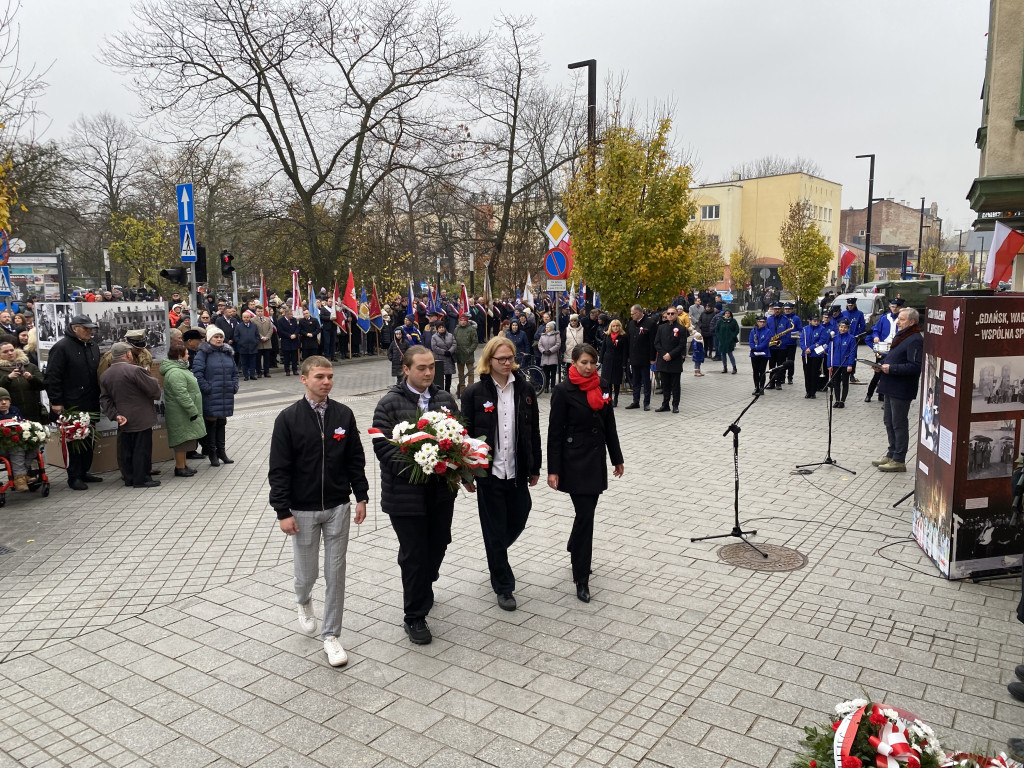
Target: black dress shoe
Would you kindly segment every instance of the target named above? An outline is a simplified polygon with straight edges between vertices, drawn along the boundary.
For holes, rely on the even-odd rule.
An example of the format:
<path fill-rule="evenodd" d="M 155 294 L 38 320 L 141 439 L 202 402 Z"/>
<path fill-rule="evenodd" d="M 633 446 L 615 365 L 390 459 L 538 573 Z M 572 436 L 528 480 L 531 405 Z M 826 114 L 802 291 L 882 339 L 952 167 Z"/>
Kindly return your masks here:
<path fill-rule="evenodd" d="M 87 472 L 82 479 L 87 483 L 98 483 L 103 482 L 103 478 L 93 474 Z"/>
<path fill-rule="evenodd" d="M 185 468 L 174 468 L 174 477 L 189 477 L 193 476 L 198 473 L 196 470 L 186 466 Z"/>
<path fill-rule="evenodd" d="M 629 405 L 625 406 L 625 410 L 639 409 L 640 407 L 639 403 L 630 403 Z"/>
<path fill-rule="evenodd" d="M 206 457 L 202 453 L 195 451 L 190 451 L 186 453 L 186 459 L 202 459 Z"/>
<path fill-rule="evenodd" d="M 148 474 L 151 476 L 157 476 L 161 474 L 163 470 L 155 469 L 151 469 Z"/>
<path fill-rule="evenodd" d="M 845 403 L 843 402 L 837 402 L 834 404 L 834 408 L 841 409 L 841 408 L 845 408 Z"/>
<path fill-rule="evenodd" d="M 656 409 L 655 408 L 655 412 L 667 412 L 670 410 L 668 405 L 662 405 L 662 406 Z"/>
<path fill-rule="evenodd" d="M 589 603 L 591 598 L 589 587 L 587 582 L 579 582 L 577 585 L 577 596 L 579 600 L 585 603 Z"/>
<path fill-rule="evenodd" d="M 421 645 L 430 644 L 432 640 L 432 636 L 428 626 L 424 618 L 417 618 L 403 624 L 404 630 L 413 644 Z"/>
<path fill-rule="evenodd" d="M 497 595 L 497 601 L 498 605 L 502 610 L 509 611 L 515 611 L 518 606 L 514 597 L 511 593 L 503 593 Z"/>
<path fill-rule="evenodd" d="M 643 408 L 644 411 L 649 411 L 651 410 L 650 405 L 644 405 Z"/>
<path fill-rule="evenodd" d="M 865 397 L 864 402 L 869 403 L 872 401 L 873 397 L 872 395 L 869 395 Z"/>
<path fill-rule="evenodd" d="M 156 487 L 161 485 L 161 481 L 155 480 L 150 479 L 143 483 L 134 485 L 133 487 L 140 488 L 149 488 Z"/>
<path fill-rule="evenodd" d="M 68 482 L 69 487 L 73 490 L 78 491 L 83 491 L 88 489 L 88 487 L 84 481 L 80 479 L 76 479 Z"/>
<path fill-rule="evenodd" d="M 1018 680 L 1024 682 L 1024 664 L 1016 666 L 1014 671 L 1016 676 Z"/>
<path fill-rule="evenodd" d="M 677 414 L 679 413 L 679 410 L 677 406 L 674 406 L 672 409 L 672 413 Z"/>
<path fill-rule="evenodd" d="M 1012 682 L 1007 687 L 1008 691 L 1013 698 L 1024 703 L 1024 682 Z"/>

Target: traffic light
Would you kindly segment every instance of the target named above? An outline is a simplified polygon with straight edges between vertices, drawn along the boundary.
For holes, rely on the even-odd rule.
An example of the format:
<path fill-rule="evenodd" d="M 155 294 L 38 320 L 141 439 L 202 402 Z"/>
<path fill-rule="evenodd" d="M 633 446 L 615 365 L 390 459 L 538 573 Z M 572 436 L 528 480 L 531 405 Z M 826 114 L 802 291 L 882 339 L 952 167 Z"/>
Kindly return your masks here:
<path fill-rule="evenodd" d="M 160 277 L 164 278 L 177 285 L 188 286 L 188 269 L 185 267 L 175 267 L 168 269 L 164 269 L 160 271 Z"/>
<path fill-rule="evenodd" d="M 196 283 L 205 283 L 208 281 L 207 260 L 207 255 L 205 246 L 197 242 L 196 249 L 196 261 L 194 264 L 194 272 Z"/>
<path fill-rule="evenodd" d="M 223 249 L 220 255 L 221 274 L 225 277 L 230 277 L 235 270 L 231 263 L 234 257 L 230 252 L 225 249 Z"/>

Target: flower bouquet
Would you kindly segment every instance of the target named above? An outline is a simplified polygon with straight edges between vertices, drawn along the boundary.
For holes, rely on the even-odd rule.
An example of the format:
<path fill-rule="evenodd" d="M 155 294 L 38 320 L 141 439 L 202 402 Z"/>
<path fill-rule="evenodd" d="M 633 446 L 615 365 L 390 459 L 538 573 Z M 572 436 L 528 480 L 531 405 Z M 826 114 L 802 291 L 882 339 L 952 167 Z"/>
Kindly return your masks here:
<path fill-rule="evenodd" d="M 460 484 L 485 475 L 490 461 L 490 448 L 484 440 L 472 438 L 460 422 L 451 416 L 450 412 L 443 407 L 438 411 L 417 412 L 415 421 L 402 421 L 393 428 L 390 438 L 377 428 L 368 429 L 372 438 L 386 440 L 397 448 L 396 460 L 403 465 L 400 474 L 408 471 L 409 481 L 414 484 L 424 484 L 434 477 L 444 477 L 452 490 L 456 490 Z"/>
<path fill-rule="evenodd" d="M 793 762 L 791 768 L 873 768 L 880 765 L 889 768 L 1020 768 L 1019 764 L 1003 755 L 992 758 L 959 752 L 947 754 L 932 729 L 914 715 L 899 708 L 870 702 L 864 698 L 837 704 L 829 727 L 805 727 L 805 738 L 800 742 L 802 749 Z"/>
<path fill-rule="evenodd" d="M 6 453 L 15 448 L 19 448 L 29 452 L 33 452 L 46 442 L 48 431 L 46 427 L 40 423 L 29 421 L 11 419 L 0 421 L 0 452 Z"/>
<path fill-rule="evenodd" d="M 95 423 L 100 415 L 78 410 L 64 410 L 57 419 L 57 425 L 61 438 L 61 447 L 65 467 L 68 467 L 68 456 L 69 450 L 75 452 L 85 451 L 95 439 Z"/>

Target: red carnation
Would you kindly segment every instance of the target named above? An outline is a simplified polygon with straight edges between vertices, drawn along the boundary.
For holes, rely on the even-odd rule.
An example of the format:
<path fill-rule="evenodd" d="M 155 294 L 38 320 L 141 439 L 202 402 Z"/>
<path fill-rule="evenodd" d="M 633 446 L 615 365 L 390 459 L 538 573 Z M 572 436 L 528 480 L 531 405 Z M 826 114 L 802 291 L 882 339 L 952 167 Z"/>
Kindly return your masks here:
<path fill-rule="evenodd" d="M 872 725 L 878 726 L 882 726 L 887 722 L 887 718 L 878 712 L 874 712 L 870 715 L 869 720 Z"/>
<path fill-rule="evenodd" d="M 445 438 L 439 441 L 438 443 L 439 449 L 447 451 L 452 447 L 452 440 Z"/>
<path fill-rule="evenodd" d="M 840 721 L 836 720 L 838 721 L 833 722 L 831 726 L 833 731 L 837 731 L 840 726 Z"/>
<path fill-rule="evenodd" d="M 403 446 L 400 446 L 400 451 L 403 453 L 407 453 L 408 449 L 409 448 L 405 445 L 401 445 Z"/>
<path fill-rule="evenodd" d="M 841 762 L 841 768 L 862 768 L 863 764 L 860 758 L 853 756 L 843 756 Z"/>
<path fill-rule="evenodd" d="M 429 422 L 426 418 L 422 418 L 416 423 L 416 428 L 421 430 L 428 426 Z"/>
<path fill-rule="evenodd" d="M 434 469 L 435 474 L 442 475 L 446 473 L 447 469 L 447 465 L 443 460 L 435 464 Z"/>
<path fill-rule="evenodd" d="M 812 759 L 809 763 L 808 768 L 817 768 L 817 761 Z"/>
<path fill-rule="evenodd" d="M 18 435 L 12 435 L 11 438 L 12 441 L 16 442 L 20 440 L 20 436 Z"/>
<path fill-rule="evenodd" d="M 467 429 L 463 429 L 461 433 L 463 436 L 467 436 L 468 435 L 468 431 Z"/>

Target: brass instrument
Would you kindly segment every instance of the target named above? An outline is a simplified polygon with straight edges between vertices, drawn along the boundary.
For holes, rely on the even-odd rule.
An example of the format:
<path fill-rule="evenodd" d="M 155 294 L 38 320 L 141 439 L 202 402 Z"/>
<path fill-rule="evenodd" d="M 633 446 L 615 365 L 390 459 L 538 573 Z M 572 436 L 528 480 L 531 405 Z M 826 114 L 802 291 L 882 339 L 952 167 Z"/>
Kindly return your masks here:
<path fill-rule="evenodd" d="M 769 341 L 769 348 L 781 346 L 781 341 L 784 336 L 792 331 L 792 326 L 786 328 L 773 336 L 771 338 Z"/>

